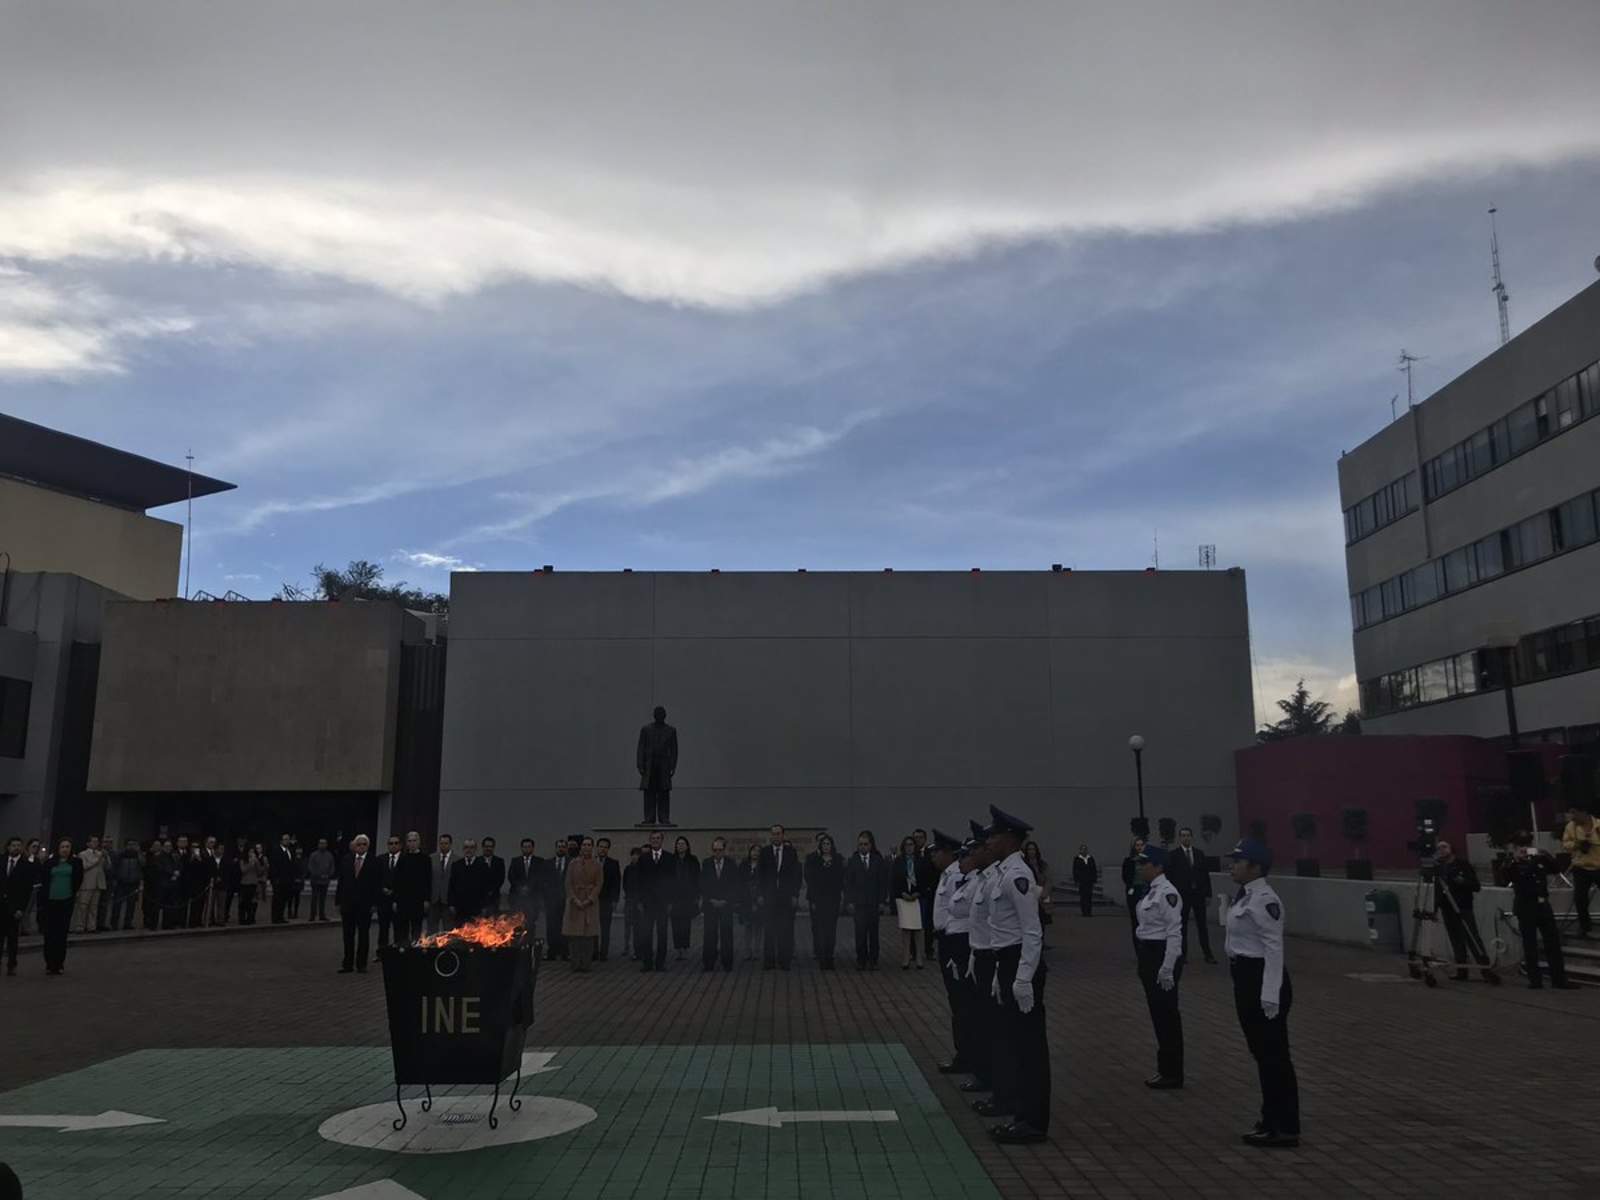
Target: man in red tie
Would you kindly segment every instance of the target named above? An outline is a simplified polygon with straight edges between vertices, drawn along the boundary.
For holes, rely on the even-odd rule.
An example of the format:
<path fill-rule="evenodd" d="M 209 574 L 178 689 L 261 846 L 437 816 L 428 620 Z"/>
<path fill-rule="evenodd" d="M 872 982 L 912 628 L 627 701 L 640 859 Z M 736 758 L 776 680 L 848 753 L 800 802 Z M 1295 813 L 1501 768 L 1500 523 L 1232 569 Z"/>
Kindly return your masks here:
<path fill-rule="evenodd" d="M 342 919 L 344 957 L 339 973 L 366 973 L 369 954 L 370 928 L 375 898 L 381 885 L 382 873 L 380 866 L 370 861 L 370 841 L 364 833 L 351 840 L 351 852 L 341 864 L 336 900 Z"/>

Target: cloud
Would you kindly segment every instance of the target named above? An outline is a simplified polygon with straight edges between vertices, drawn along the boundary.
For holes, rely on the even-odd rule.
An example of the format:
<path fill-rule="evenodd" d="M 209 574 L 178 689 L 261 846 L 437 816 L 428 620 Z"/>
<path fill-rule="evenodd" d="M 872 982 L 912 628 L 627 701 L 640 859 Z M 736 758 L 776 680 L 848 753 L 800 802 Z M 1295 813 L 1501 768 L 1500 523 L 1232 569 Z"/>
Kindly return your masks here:
<path fill-rule="evenodd" d="M 262 580 L 262 576 L 257 573 L 228 573 L 223 575 L 224 581 L 233 582 L 254 582 Z"/>
<path fill-rule="evenodd" d="M 1585 0 L 1537 0 L 1511 7 L 1488 0 L 1355 0 L 1336 6 L 1266 0 L 930 5 L 913 0 L 783 7 L 726 3 L 465 5 L 471 18 L 424 3 L 350 0 L 317 21 L 292 5 L 150 3 L 40 5 L 15 18 L 0 63 L 11 96 L 30 98 L 0 166 L 0 254 L 37 261 L 163 262 L 260 266 L 292 275 L 338 278 L 431 304 L 515 278 L 610 288 L 636 298 L 721 307 L 771 302 L 827 280 L 1010 238 L 1107 232 L 1194 231 L 1336 210 L 1398 185 L 1520 164 L 1541 166 L 1600 155 L 1600 87 L 1589 49 L 1600 40 L 1600 9 Z"/>
<path fill-rule="evenodd" d="M 409 552 L 402 549 L 394 552 L 393 558 L 398 561 L 405 561 L 421 569 L 434 570 L 440 569 L 455 572 L 473 572 L 479 570 L 478 566 L 468 563 L 456 556 L 422 551 Z"/>
<path fill-rule="evenodd" d="M 1349 709 L 1359 709 L 1359 696 L 1356 677 L 1353 672 L 1341 670 L 1340 666 L 1303 657 L 1290 656 L 1260 659 L 1255 665 L 1255 706 L 1257 725 L 1275 722 L 1283 716 L 1276 702 L 1289 696 L 1302 678 L 1312 699 L 1330 703 L 1336 721 Z"/>
<path fill-rule="evenodd" d="M 67 377 L 125 372 L 127 351 L 134 342 L 188 332 L 195 323 L 185 315 L 155 312 L 140 313 L 90 284 L 62 285 L 0 260 L 0 378 L 32 376 Z"/>

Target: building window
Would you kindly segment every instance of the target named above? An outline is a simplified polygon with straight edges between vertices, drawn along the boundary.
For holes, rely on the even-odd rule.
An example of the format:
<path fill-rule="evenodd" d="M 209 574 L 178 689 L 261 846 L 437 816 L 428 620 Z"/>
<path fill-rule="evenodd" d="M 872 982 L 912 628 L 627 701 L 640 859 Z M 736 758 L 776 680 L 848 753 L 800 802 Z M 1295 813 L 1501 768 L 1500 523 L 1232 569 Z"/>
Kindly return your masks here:
<path fill-rule="evenodd" d="M 25 757 L 29 709 L 31 698 L 31 682 L 0 676 L 0 757 L 19 758 Z"/>

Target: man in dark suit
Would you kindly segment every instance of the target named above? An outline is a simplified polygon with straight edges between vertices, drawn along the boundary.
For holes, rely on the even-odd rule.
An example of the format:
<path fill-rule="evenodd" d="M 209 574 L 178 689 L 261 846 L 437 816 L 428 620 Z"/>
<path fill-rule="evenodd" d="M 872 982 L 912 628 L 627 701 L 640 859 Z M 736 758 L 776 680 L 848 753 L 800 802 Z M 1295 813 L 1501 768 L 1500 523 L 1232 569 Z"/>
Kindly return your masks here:
<path fill-rule="evenodd" d="M 941 871 L 932 861 L 927 832 L 919 828 L 912 831 L 916 862 L 915 870 L 924 941 L 924 956 L 926 961 L 933 961 L 935 956 L 935 932 L 933 926 L 933 905 Z"/>
<path fill-rule="evenodd" d="M 700 888 L 702 909 L 704 916 L 702 969 L 707 972 L 714 971 L 719 959 L 724 971 L 731 971 L 734 957 L 733 938 L 736 901 L 741 884 L 734 864 L 725 857 L 726 840 L 720 836 L 714 838 L 711 845 L 711 855 L 702 863 Z"/>
<path fill-rule="evenodd" d="M 643 825 L 661 824 L 670 825 L 670 793 L 678 759 L 678 744 L 676 729 L 666 723 L 666 708 L 657 705 L 653 711 L 653 722 L 641 728 L 636 749 L 636 764 L 640 779 L 639 789 L 643 794 Z"/>
<path fill-rule="evenodd" d="M 664 970 L 667 956 L 670 890 L 673 873 L 672 859 L 663 851 L 663 836 L 659 830 L 649 835 L 648 845 L 639 862 L 637 876 L 641 898 L 642 917 L 637 926 L 637 948 L 643 971 Z"/>
<path fill-rule="evenodd" d="M 1187 955 L 1188 926 L 1192 915 L 1205 962 L 1213 965 L 1216 961 L 1211 950 L 1205 903 L 1213 893 L 1205 854 L 1193 844 L 1192 828 L 1182 827 L 1179 831 L 1179 846 L 1168 853 L 1166 875 L 1182 897 L 1183 956 Z"/>
<path fill-rule="evenodd" d="M 554 855 L 545 868 L 543 879 L 543 896 L 546 930 L 546 961 L 569 958 L 568 946 L 561 931 L 566 903 L 565 885 L 566 869 L 579 847 L 569 846 L 567 838 L 557 838 Z"/>
<path fill-rule="evenodd" d="M 272 889 L 271 924 L 282 924 L 287 922 L 286 910 L 295 870 L 294 860 L 290 833 L 282 833 L 280 837 L 280 844 L 269 851 L 268 876 Z"/>
<path fill-rule="evenodd" d="M 525 928 L 534 931 L 543 900 L 544 877 L 547 866 L 545 860 L 535 854 L 536 842 L 531 838 L 522 838 L 520 846 L 520 855 L 510 861 L 507 872 L 508 890 L 508 907 L 523 916 Z"/>
<path fill-rule="evenodd" d="M 375 902 L 378 925 L 378 948 L 382 949 L 390 944 L 391 931 L 396 923 L 396 891 L 402 854 L 400 837 L 391 834 L 387 839 L 385 852 L 380 862 L 381 878 Z"/>
<path fill-rule="evenodd" d="M 336 901 L 341 913 L 344 953 L 339 973 L 366 972 L 369 953 L 370 928 L 373 908 L 383 881 L 382 864 L 373 861 L 369 853 L 370 842 L 366 835 L 358 834 L 351 844 L 351 852 L 341 863 Z"/>
<path fill-rule="evenodd" d="M 482 911 L 484 915 L 495 915 L 499 912 L 501 892 L 507 877 L 506 861 L 495 853 L 496 843 L 492 836 L 486 836 L 482 839 L 483 857 L 487 866 L 488 874 L 485 883 L 484 903 Z"/>
<path fill-rule="evenodd" d="M 1073 861 L 1072 868 L 1073 881 L 1078 891 L 1081 915 L 1087 917 L 1093 915 L 1094 891 L 1099 875 L 1097 863 L 1086 844 L 1080 844 L 1079 850 Z"/>
<path fill-rule="evenodd" d="M 758 871 L 758 902 L 761 906 L 764 928 L 763 951 L 763 970 L 779 967 L 786 971 L 792 968 L 795 911 L 803 880 L 803 868 L 798 853 L 785 841 L 785 828 L 775 823 L 769 831 L 769 844 L 762 849 Z"/>
<path fill-rule="evenodd" d="M 18 947 L 22 917 L 27 907 L 34 884 L 34 866 L 23 856 L 23 840 L 14 837 L 8 840 L 0 880 L 0 949 L 5 955 L 7 976 L 13 976 L 17 973 Z"/>
<path fill-rule="evenodd" d="M 474 919 L 482 913 L 488 880 L 488 864 L 478 853 L 477 841 L 469 838 L 463 842 L 463 857 L 451 866 L 448 894 L 449 903 L 461 924 Z"/>
<path fill-rule="evenodd" d="M 610 856 L 611 841 L 607 838 L 600 838 L 596 843 L 596 856 L 602 867 L 602 886 L 599 898 L 599 917 L 600 923 L 598 959 L 603 962 L 608 960 L 611 938 L 613 914 L 621 895 L 621 868 L 619 863 Z"/>
<path fill-rule="evenodd" d="M 393 896 L 393 938 L 397 945 L 411 945 L 422 936 L 423 917 L 430 898 L 431 882 L 430 859 L 422 852 L 420 833 L 413 830 L 406 835 L 404 851 L 400 854 L 396 868 L 385 878 Z"/>
<path fill-rule="evenodd" d="M 858 836 L 856 852 L 845 865 L 843 899 L 850 906 L 853 916 L 855 935 L 856 966 L 858 970 L 877 970 L 879 958 L 879 917 L 888 894 L 888 865 L 876 848 L 874 837 L 870 831 L 862 831 Z"/>

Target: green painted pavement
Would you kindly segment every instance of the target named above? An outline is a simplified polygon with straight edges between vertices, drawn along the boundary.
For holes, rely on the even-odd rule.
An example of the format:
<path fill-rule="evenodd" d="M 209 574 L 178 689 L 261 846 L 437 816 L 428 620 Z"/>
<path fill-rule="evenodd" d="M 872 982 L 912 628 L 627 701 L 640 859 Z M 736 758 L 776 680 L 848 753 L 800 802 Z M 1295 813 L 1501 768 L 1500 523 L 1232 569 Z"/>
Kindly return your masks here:
<path fill-rule="evenodd" d="M 550 1138 L 451 1154 L 415 1155 L 341 1145 L 317 1135 L 324 1119 L 393 1097 L 389 1050 L 351 1047 L 142 1051 L 0 1095 L 0 1114 L 90 1115 L 113 1109 L 163 1119 L 163 1124 L 61 1133 L 45 1129 L 0 1128 L 0 1155 L 23 1178 L 27 1200 L 215 1196 L 306 1200 L 387 1178 L 430 1200 L 458 1197 L 693 1197 L 785 1200 L 954 1197 L 983 1200 L 999 1195 L 903 1047 L 897 1044 L 573 1047 L 554 1050 L 553 1070 L 523 1079 L 523 1094 L 568 1099 L 596 1110 L 594 1122 Z M 769 1107 L 783 1111 L 894 1110 L 896 1122 L 787 1124 L 777 1129 L 708 1121 L 707 1116 Z M 429 1119 L 407 1091 L 411 1130 Z M 489 1093 L 488 1088 L 436 1090 L 435 1097 Z M 518 1121 L 501 1103 L 501 1126 Z"/>

